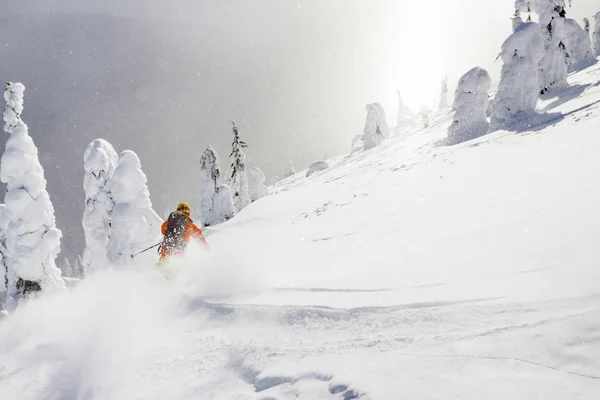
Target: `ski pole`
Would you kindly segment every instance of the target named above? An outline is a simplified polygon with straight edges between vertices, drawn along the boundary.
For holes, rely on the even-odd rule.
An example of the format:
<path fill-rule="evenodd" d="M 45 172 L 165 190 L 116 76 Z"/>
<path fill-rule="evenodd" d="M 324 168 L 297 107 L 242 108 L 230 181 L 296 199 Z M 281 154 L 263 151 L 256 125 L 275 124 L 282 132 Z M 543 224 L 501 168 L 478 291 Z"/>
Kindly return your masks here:
<path fill-rule="evenodd" d="M 147 248 L 136 253 L 131 255 L 132 260 L 135 256 L 136 256 L 145 252 L 162 244 L 162 241 L 158 243 Z"/>

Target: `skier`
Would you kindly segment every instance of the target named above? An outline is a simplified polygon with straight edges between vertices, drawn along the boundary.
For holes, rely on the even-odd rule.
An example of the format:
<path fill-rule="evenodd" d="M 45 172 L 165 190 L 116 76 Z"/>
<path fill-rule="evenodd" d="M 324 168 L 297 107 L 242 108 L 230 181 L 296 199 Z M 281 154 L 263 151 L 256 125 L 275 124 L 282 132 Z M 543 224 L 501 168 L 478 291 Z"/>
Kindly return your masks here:
<path fill-rule="evenodd" d="M 166 221 L 161 225 L 161 231 L 164 237 L 160 249 L 160 254 L 159 265 L 163 265 L 171 256 L 175 256 L 183 253 L 190 239 L 192 238 L 200 240 L 204 245 L 208 246 L 201 229 L 190 219 L 190 209 L 188 203 L 182 202 L 177 207 L 176 211 L 172 212 Z"/>

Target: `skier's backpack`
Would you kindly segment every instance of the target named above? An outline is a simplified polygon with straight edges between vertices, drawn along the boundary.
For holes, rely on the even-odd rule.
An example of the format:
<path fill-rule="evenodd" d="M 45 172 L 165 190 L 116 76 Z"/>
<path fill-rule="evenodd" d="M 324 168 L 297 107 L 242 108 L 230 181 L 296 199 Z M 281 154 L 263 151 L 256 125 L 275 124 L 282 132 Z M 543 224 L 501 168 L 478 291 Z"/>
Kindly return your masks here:
<path fill-rule="evenodd" d="M 191 221 L 184 213 L 177 211 L 170 213 L 163 241 L 163 245 L 169 253 L 175 253 L 183 251 L 186 245 L 184 237 L 187 224 Z"/>

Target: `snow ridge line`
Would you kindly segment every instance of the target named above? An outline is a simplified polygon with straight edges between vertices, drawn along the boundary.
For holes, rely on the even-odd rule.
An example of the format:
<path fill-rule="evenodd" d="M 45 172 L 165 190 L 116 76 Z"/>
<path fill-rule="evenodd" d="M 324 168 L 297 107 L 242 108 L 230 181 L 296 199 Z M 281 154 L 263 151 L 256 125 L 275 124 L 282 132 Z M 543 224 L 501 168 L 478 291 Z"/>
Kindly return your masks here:
<path fill-rule="evenodd" d="M 508 360 L 528 364 L 555 371 L 561 373 L 577 376 L 593 380 L 600 380 L 600 376 L 590 375 L 567 370 L 560 369 L 556 367 L 538 362 L 509 356 L 481 356 L 465 354 L 419 354 L 399 353 L 395 353 L 398 355 L 412 357 L 422 357 L 455 358 L 465 358 L 489 360 L 499 360 L 497 361 Z"/>

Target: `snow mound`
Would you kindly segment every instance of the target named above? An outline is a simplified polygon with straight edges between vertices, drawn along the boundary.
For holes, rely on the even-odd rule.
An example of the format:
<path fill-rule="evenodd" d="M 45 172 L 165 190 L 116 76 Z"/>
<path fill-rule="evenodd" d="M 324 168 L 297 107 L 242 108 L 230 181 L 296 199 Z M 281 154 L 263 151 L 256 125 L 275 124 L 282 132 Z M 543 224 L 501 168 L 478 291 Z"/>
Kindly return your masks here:
<path fill-rule="evenodd" d="M 306 174 L 306 178 L 312 175 L 317 172 L 325 170 L 329 168 L 329 164 L 327 162 L 323 161 L 317 161 L 313 163 L 312 163 L 309 168 Z"/>

